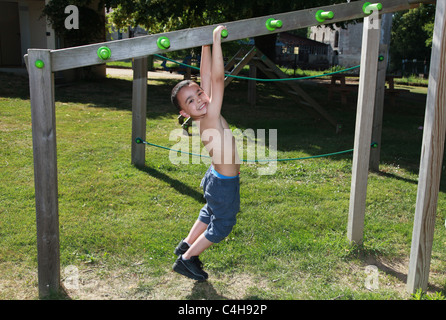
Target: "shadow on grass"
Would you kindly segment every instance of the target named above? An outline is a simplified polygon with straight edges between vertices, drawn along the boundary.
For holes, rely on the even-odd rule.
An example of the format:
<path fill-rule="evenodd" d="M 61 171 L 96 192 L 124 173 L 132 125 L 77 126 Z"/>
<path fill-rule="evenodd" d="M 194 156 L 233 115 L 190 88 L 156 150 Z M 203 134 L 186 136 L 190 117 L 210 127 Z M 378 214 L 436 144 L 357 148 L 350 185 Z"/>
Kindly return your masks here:
<path fill-rule="evenodd" d="M 390 178 L 402 181 L 413 184 L 417 185 L 418 184 L 418 180 L 405 178 L 392 173 L 390 173 L 379 171 L 381 172 L 376 172 L 377 175 L 387 178 Z"/>
<path fill-rule="evenodd" d="M 135 167 L 142 171 L 155 178 L 167 183 L 178 192 L 184 195 L 192 198 L 201 203 L 205 203 L 203 196 L 203 194 L 190 187 L 184 183 L 178 180 L 173 178 L 162 172 L 150 167 L 145 166 L 143 167 Z"/>
<path fill-rule="evenodd" d="M 190 294 L 186 297 L 186 299 L 191 300 L 228 300 L 228 298 L 222 295 L 217 293 L 217 292 L 211 283 L 207 281 L 196 281 L 192 289 Z"/>
<path fill-rule="evenodd" d="M 189 295 L 186 296 L 186 299 L 191 300 L 227 300 L 231 298 L 229 298 L 223 295 L 218 293 L 211 283 L 207 281 L 196 281 Z M 241 298 L 244 300 L 262 300 L 262 298 L 256 295 L 248 295 Z"/>
<path fill-rule="evenodd" d="M 403 263 L 399 262 L 387 262 L 372 256 L 370 256 L 363 259 L 364 263 L 368 265 L 373 265 L 377 267 L 379 271 L 396 278 L 402 283 L 405 284 L 407 283 L 407 276 L 408 278 L 407 269 L 408 265 L 404 265 Z M 440 292 L 444 294 L 446 292 L 446 288 L 435 285 L 428 283 L 428 291 Z"/>

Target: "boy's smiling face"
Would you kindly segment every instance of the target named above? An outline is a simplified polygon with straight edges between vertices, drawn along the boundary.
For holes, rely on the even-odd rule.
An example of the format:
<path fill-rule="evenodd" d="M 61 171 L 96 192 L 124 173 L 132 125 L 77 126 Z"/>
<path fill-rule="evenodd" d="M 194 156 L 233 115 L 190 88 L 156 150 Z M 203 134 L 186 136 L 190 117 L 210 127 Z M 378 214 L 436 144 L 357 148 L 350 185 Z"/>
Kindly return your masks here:
<path fill-rule="evenodd" d="M 179 104 L 181 108 L 180 114 L 186 117 L 191 117 L 194 119 L 199 119 L 205 116 L 210 102 L 209 98 L 202 88 L 196 83 L 192 83 L 184 87 L 178 92 L 177 97 Z"/>

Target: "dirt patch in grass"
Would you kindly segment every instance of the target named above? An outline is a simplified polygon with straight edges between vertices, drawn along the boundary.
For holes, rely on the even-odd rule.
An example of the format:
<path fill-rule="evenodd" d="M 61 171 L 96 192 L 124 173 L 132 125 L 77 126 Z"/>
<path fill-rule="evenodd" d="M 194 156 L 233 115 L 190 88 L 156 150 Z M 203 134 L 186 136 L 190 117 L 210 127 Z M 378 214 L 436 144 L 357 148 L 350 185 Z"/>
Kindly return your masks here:
<path fill-rule="evenodd" d="M 220 300 L 234 300 L 255 298 L 254 294 L 260 290 L 268 291 L 267 282 L 250 274 L 212 275 L 208 281 L 202 282 L 193 281 L 172 271 L 167 270 L 158 276 L 152 272 L 146 270 L 143 264 L 117 270 L 106 270 L 101 266 L 93 266 L 85 265 L 78 268 L 74 266 L 67 266 L 61 270 L 61 282 L 64 293 L 55 299 L 92 300 Z M 14 267 L 12 263 L 1 263 L 0 272 L 3 276 L 0 279 L 0 300 L 38 300 L 38 292 L 37 271 L 33 270 Z"/>
<path fill-rule="evenodd" d="M 101 275 L 101 271 L 97 269 L 87 269 L 79 271 L 77 280 L 75 274 L 70 274 L 64 278 L 62 282 L 65 288 L 67 294 L 71 299 L 88 300 L 118 300 L 122 299 L 129 300 L 179 300 L 188 299 L 197 300 L 246 299 L 250 297 L 250 293 L 253 288 L 261 288 L 267 291 L 267 285 L 263 282 L 251 275 L 245 274 L 241 274 L 226 276 L 211 276 L 209 280 L 204 282 L 199 282 L 191 280 L 172 271 L 168 271 L 159 276 L 146 274 L 133 268 L 133 270 L 119 270 L 107 272 L 107 275 Z"/>
<path fill-rule="evenodd" d="M 61 270 L 61 282 L 65 293 L 56 298 L 62 299 L 85 300 L 218 300 L 275 299 L 274 294 L 276 285 L 272 282 L 257 275 L 241 273 L 227 275 L 223 274 L 211 274 L 209 280 L 204 282 L 193 281 L 170 270 L 150 270 L 142 261 L 128 267 L 109 271 L 106 266 L 85 264 L 78 266 L 67 266 Z M 335 281 L 340 285 L 356 290 L 364 290 L 365 280 L 368 276 L 373 280 L 373 275 L 366 269 L 375 266 L 378 273 L 377 282 L 371 282 L 372 287 L 367 289 L 374 292 L 373 284 L 379 285 L 379 290 L 387 290 L 395 292 L 405 299 L 411 299 L 406 290 L 407 268 L 407 261 L 387 261 L 370 257 L 364 260 L 362 264 L 351 262 L 346 272 Z M 11 300 L 29 300 L 38 299 L 37 278 L 37 271 L 21 268 L 15 268 L 12 263 L 2 263 L 0 267 L 0 271 L 4 275 L 0 280 L 0 299 Z M 430 285 L 429 291 L 439 289 Z M 344 299 L 342 295 L 332 299 Z"/>

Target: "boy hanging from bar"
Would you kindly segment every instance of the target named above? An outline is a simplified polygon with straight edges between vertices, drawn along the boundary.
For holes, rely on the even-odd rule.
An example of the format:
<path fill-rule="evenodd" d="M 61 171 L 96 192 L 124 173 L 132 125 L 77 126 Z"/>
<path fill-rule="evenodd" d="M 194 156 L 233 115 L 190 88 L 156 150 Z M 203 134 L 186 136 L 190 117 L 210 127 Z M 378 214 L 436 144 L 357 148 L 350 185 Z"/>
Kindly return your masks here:
<path fill-rule="evenodd" d="M 173 88 L 171 98 L 173 104 L 179 109 L 179 113 L 186 118 L 191 117 L 198 126 L 202 141 L 212 159 L 212 163 L 201 182 L 206 203 L 200 211 L 198 218 L 192 227 L 187 237 L 180 241 L 174 252 L 178 257 L 173 266 L 173 270 L 185 276 L 195 280 L 206 280 L 209 276 L 203 269 L 202 264 L 198 256 L 213 244 L 221 241 L 229 235 L 236 222 L 236 216 L 240 209 L 240 200 L 239 177 L 240 161 L 238 156 L 234 138 L 227 122 L 220 114 L 224 95 L 224 77 L 225 79 L 223 56 L 221 46 L 221 32 L 227 28 L 220 26 L 214 29 L 212 52 L 210 46 L 203 46 L 202 50 L 200 71 L 201 87 L 196 83 L 190 80 L 181 81 Z"/>

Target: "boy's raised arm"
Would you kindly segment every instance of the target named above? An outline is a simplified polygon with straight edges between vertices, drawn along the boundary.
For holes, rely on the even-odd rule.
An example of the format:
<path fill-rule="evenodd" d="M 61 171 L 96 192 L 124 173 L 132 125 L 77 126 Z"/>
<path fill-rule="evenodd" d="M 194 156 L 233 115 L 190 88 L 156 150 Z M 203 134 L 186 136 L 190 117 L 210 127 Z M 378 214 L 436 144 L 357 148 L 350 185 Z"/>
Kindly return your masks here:
<path fill-rule="evenodd" d="M 205 93 L 210 97 L 211 95 L 211 63 L 212 61 L 210 45 L 204 45 L 206 46 L 202 46 L 201 58 L 200 67 L 200 74 L 201 82 L 200 84 Z"/>
<path fill-rule="evenodd" d="M 221 31 L 226 28 L 219 26 L 214 29 L 213 36 L 212 58 L 211 69 L 211 106 L 208 111 L 208 116 L 219 116 L 220 114 L 224 93 L 224 79 L 225 77 L 223 56 L 221 46 Z"/>

